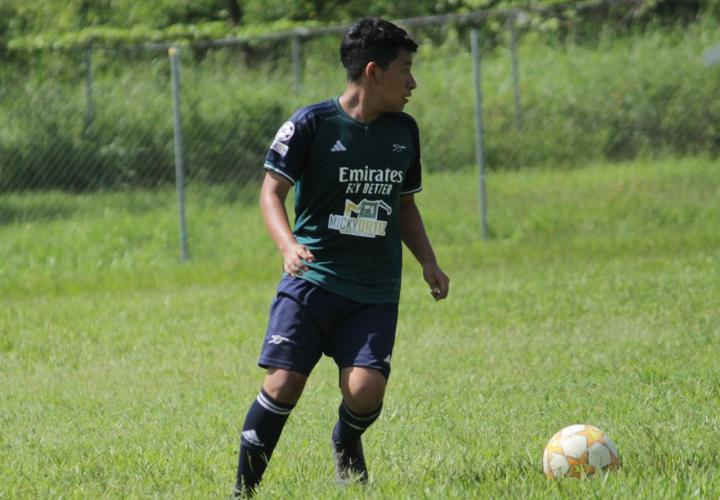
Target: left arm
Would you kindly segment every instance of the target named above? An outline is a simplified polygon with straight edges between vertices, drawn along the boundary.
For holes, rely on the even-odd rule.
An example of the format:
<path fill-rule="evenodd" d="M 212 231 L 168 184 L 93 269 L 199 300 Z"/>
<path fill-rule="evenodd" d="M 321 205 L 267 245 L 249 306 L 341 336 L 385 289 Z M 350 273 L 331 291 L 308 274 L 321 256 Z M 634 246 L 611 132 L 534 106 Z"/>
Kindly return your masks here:
<path fill-rule="evenodd" d="M 436 301 L 446 298 L 449 291 L 449 279 L 439 267 L 433 250 L 425 229 L 419 209 L 415 203 L 413 194 L 400 196 L 400 210 L 399 215 L 402 240 L 422 266 L 424 279 L 431 288 L 431 293 Z"/>

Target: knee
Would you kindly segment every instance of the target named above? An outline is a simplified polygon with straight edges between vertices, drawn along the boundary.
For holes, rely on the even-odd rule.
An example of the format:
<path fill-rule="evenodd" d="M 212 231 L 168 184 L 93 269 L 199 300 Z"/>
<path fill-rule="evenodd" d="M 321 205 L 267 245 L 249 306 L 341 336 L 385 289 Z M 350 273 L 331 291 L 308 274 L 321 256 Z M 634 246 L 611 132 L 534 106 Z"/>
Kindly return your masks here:
<path fill-rule="evenodd" d="M 366 414 L 374 411 L 382 404 L 384 396 L 386 381 L 383 375 L 377 370 L 361 368 L 351 368 L 349 369 L 344 369 L 341 375 L 341 389 L 345 403 L 351 411 L 361 414 Z"/>
<path fill-rule="evenodd" d="M 383 396 L 376 393 L 365 392 L 367 393 L 355 394 L 350 397 L 344 397 L 343 399 L 351 411 L 360 414 L 367 414 L 377 410 L 383 401 Z"/>
<path fill-rule="evenodd" d="M 282 369 L 269 368 L 266 375 L 263 385 L 263 389 L 270 397 L 279 402 L 293 405 L 297 403 L 302 393 L 307 377 L 300 373 Z"/>

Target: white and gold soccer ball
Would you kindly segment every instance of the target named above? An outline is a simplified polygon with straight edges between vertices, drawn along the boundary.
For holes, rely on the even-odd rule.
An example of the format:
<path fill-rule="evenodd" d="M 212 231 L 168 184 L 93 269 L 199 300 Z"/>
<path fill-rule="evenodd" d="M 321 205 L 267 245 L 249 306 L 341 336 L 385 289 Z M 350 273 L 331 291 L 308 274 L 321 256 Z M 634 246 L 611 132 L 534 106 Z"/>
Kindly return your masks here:
<path fill-rule="evenodd" d="M 543 470 L 547 478 L 552 479 L 564 476 L 575 477 L 582 477 L 591 476 L 597 472 L 614 470 L 620 467 L 621 459 L 613 442 L 603 431 L 591 425 L 580 424 L 582 425 L 573 425 L 563 428 L 552 437 L 546 446 L 543 455 Z"/>

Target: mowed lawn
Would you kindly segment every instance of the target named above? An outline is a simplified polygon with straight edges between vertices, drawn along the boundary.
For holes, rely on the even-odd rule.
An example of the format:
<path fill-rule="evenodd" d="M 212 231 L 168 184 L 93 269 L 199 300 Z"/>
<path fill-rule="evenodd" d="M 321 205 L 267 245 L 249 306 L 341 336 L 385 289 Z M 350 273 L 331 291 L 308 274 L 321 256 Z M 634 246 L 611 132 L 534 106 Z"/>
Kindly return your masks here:
<path fill-rule="evenodd" d="M 718 498 L 720 486 L 720 162 L 701 158 L 488 174 L 490 241 L 480 240 L 476 175 L 471 171 L 425 175 L 425 191 L 417 196 L 442 266 L 452 278 L 450 299 L 434 304 L 410 255 L 406 254 L 403 299 L 392 373 L 382 417 L 364 437 L 371 484 L 342 489 L 334 484 L 329 439 L 340 399 L 333 361 L 321 360 L 286 428 L 257 498 L 450 498 L 525 497 Z M 241 422 L 261 383 L 262 373 L 255 364 L 281 262 L 264 230 L 253 190 L 190 187 L 188 208 L 191 260 L 180 264 L 174 192 L 74 196 L 57 194 L 0 197 L 0 498 L 226 498 L 233 484 Z M 547 481 L 540 472 L 542 449 L 555 431 L 573 423 L 591 423 L 605 430 L 617 444 L 625 465 L 620 472 L 592 480 Z"/>

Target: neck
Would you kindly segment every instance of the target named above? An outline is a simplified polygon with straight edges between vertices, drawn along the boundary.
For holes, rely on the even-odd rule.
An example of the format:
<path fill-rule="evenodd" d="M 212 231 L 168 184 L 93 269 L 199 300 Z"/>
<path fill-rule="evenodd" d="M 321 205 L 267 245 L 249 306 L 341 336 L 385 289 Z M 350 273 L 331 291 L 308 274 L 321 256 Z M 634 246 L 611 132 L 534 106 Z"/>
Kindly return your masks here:
<path fill-rule="evenodd" d="M 344 111 L 351 117 L 356 120 L 363 123 L 370 123 L 380 116 L 381 112 L 376 107 L 372 105 L 372 101 L 366 89 L 358 85 L 350 82 L 343 94 L 339 98 L 339 102 Z"/>

